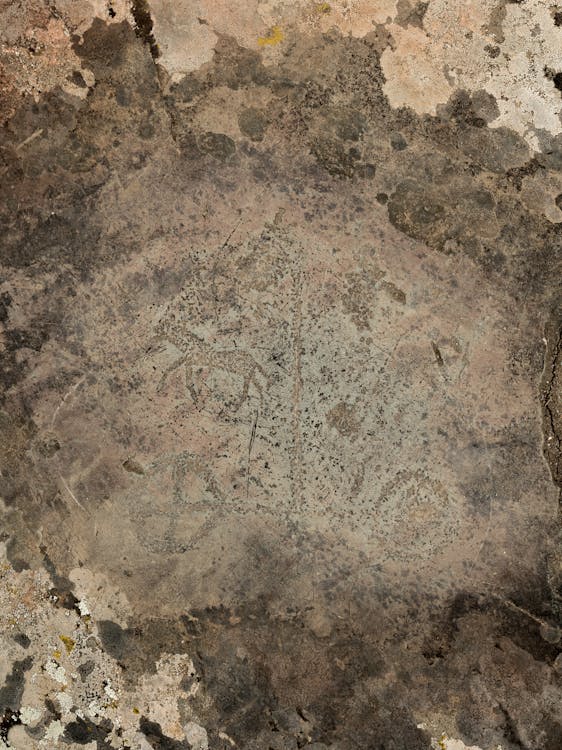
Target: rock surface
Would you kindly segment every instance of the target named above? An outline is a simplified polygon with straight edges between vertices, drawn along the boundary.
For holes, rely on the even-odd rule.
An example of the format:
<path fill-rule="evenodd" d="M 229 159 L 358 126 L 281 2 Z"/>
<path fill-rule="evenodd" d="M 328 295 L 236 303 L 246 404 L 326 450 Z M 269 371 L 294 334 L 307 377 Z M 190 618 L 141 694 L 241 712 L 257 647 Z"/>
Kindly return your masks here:
<path fill-rule="evenodd" d="M 562 6 L 500 0 L 336 0 L 329 2 L 118 0 L 0 1 L 0 493 L 3 522 L 0 540 L 0 748 L 255 749 L 559 750 L 562 745 L 560 488 L 562 484 L 562 103 Z"/>

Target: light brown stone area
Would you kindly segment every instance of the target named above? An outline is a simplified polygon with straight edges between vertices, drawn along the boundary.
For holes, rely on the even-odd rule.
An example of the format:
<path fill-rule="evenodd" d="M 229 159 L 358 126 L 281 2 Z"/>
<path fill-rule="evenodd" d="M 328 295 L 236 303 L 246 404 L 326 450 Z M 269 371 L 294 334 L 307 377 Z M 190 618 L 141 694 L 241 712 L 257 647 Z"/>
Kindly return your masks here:
<path fill-rule="evenodd" d="M 2 519 L 0 583 L 0 748 L 332 750 L 557 750 L 562 746 L 559 491 L 561 484 L 561 188 L 560 85 L 555 49 L 562 24 L 562 8 L 531 3 L 354 2 L 54 2 L 0 2 L 0 488 Z"/>

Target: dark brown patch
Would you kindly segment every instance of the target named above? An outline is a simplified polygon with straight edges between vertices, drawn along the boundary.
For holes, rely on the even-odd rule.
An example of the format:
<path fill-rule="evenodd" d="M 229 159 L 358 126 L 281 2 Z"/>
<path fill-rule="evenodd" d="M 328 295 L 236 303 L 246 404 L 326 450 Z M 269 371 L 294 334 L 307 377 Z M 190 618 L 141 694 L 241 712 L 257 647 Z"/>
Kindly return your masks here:
<path fill-rule="evenodd" d="M 153 59 L 160 57 L 160 52 L 155 38 L 153 32 L 153 23 L 151 15 L 149 3 L 145 0 L 133 0 L 131 10 L 135 23 L 135 28 L 137 35 L 149 46 Z"/>
<path fill-rule="evenodd" d="M 64 735 L 65 739 L 78 745 L 86 745 L 95 742 L 98 750 L 110 749 L 114 746 L 108 737 L 112 729 L 112 723 L 107 719 L 102 719 L 99 724 L 96 724 L 88 718 L 84 719 L 79 717 L 75 721 L 71 721 L 66 725 Z"/>

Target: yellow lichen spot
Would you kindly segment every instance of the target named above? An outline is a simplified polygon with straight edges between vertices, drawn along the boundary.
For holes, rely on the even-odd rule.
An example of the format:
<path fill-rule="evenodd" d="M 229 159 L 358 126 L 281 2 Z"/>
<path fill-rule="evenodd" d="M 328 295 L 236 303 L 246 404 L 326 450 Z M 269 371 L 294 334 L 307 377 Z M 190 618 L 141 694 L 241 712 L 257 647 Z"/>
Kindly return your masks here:
<path fill-rule="evenodd" d="M 57 649 L 53 653 L 53 657 L 58 660 L 59 659 L 61 658 L 61 651 Z"/>
<path fill-rule="evenodd" d="M 327 2 L 322 2 L 317 5 L 316 8 L 317 13 L 322 14 L 326 14 L 330 13 L 332 9 L 330 4 Z"/>
<path fill-rule="evenodd" d="M 276 25 L 272 27 L 266 36 L 258 38 L 258 44 L 260 47 L 276 45 L 283 41 L 284 36 L 281 27 Z"/>
<path fill-rule="evenodd" d="M 138 708 L 134 706 L 132 710 L 134 714 L 139 714 L 140 712 Z"/>
<path fill-rule="evenodd" d="M 71 638 L 67 636 L 63 635 L 58 636 L 63 643 L 66 649 L 67 654 L 70 654 L 74 648 L 75 644 L 75 641 Z"/>
<path fill-rule="evenodd" d="M 440 750 L 447 750 L 446 739 L 447 741 L 447 735 L 443 733 L 438 741 L 438 743 Z"/>

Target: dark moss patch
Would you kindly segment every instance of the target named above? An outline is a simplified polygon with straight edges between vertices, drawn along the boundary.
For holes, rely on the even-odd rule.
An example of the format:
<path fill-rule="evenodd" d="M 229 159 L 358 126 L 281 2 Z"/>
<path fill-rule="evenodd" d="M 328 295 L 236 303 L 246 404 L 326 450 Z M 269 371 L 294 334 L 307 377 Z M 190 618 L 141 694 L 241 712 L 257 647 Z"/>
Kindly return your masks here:
<path fill-rule="evenodd" d="M 367 122 L 365 116 L 360 110 L 351 107 L 347 108 L 337 109 L 329 116 L 332 119 L 336 137 L 345 141 L 358 141 L 367 128 Z"/>
<path fill-rule="evenodd" d="M 25 685 L 25 673 L 30 670 L 34 660 L 29 656 L 24 659 L 15 661 L 12 666 L 11 670 L 6 677 L 4 684 L 0 689 L 0 713 L 3 717 L 1 721 L 3 728 L 7 721 L 11 727 L 14 724 L 13 720 L 21 706 L 21 701 Z"/>
<path fill-rule="evenodd" d="M 3 292 L 0 296 L 0 323 L 5 323 L 8 319 L 9 312 L 9 308 L 12 303 L 12 299 L 11 295 L 7 292 Z"/>
<path fill-rule="evenodd" d="M 430 240 L 440 232 L 440 222 L 445 216 L 446 211 L 444 205 L 427 193 L 422 186 L 412 181 L 408 181 L 400 184 L 390 198 L 387 205 L 389 218 L 393 225 L 410 236 L 419 239 Z"/>
<path fill-rule="evenodd" d="M 112 748 L 112 743 L 108 738 L 113 726 L 111 722 L 107 719 L 102 719 L 98 725 L 88 719 L 77 718 L 76 720 L 69 723 L 65 726 L 64 738 L 68 741 L 73 742 L 79 745 L 86 745 L 92 742 L 96 742 L 96 747 L 100 750 L 108 749 Z"/>
<path fill-rule="evenodd" d="M 311 150 L 319 164 L 332 176 L 350 178 L 354 174 L 356 158 L 348 151 L 340 141 L 334 139 L 320 138 L 313 143 Z"/>
<path fill-rule="evenodd" d="M 77 70 L 68 76 L 68 80 L 72 83 L 81 88 L 87 88 L 87 85 L 81 72 Z"/>
<path fill-rule="evenodd" d="M 545 67 L 544 70 L 545 77 L 553 83 L 556 89 L 562 92 L 562 73 L 554 70 L 548 67 Z"/>
<path fill-rule="evenodd" d="M 200 95 L 205 92 L 206 88 L 205 84 L 194 74 L 188 74 L 177 83 L 172 86 L 171 91 L 171 100 L 177 99 L 178 100 L 185 103 L 189 103 L 193 101 Z"/>
<path fill-rule="evenodd" d="M 84 267 L 88 265 L 89 260 L 98 244 L 101 232 L 101 227 L 91 223 L 90 216 L 81 214 L 77 206 L 65 216 L 52 215 L 42 220 L 34 227 L 22 232 L 22 241 L 13 243 L 11 247 L 6 247 L 3 260 L 9 265 L 21 267 L 29 267 L 39 261 L 51 261 L 61 257 Z"/>
<path fill-rule="evenodd" d="M 156 722 L 151 722 L 144 716 L 140 718 L 139 730 L 143 733 L 151 747 L 155 750 L 189 750 L 189 744 L 185 741 L 178 741 L 163 734 L 161 726 Z"/>
<path fill-rule="evenodd" d="M 221 133 L 207 132 L 200 135 L 197 139 L 197 145 L 201 152 L 208 154 L 217 159 L 224 161 L 233 155 L 236 150 L 235 142 L 228 136 Z"/>
<path fill-rule="evenodd" d="M 129 635 L 128 631 L 112 621 L 100 621 L 98 624 L 98 629 L 103 648 L 109 654 L 118 661 L 124 660 L 129 646 Z"/>
<path fill-rule="evenodd" d="M 232 37 L 221 36 L 215 47 L 215 54 L 213 62 L 213 68 L 208 74 L 208 83 L 213 86 L 224 85 L 235 90 L 250 85 L 267 85 L 270 80 L 270 75 L 263 64 L 261 56 L 258 52 L 239 46 Z"/>
<path fill-rule="evenodd" d="M 537 159 L 533 157 L 522 166 L 509 169 L 506 173 L 507 180 L 513 184 L 518 192 L 520 191 L 525 177 L 533 175 L 541 169 L 541 167 Z"/>
<path fill-rule="evenodd" d="M 392 149 L 396 151 L 400 151 L 407 148 L 407 143 L 405 137 L 400 133 L 392 133 L 390 139 Z"/>
<path fill-rule="evenodd" d="M 395 21 L 400 25 L 404 27 L 415 26 L 419 28 L 423 28 L 423 20 L 430 2 L 418 2 L 414 4 L 407 0 L 399 0 L 397 7 L 398 12 Z"/>
<path fill-rule="evenodd" d="M 525 142 L 520 136 L 505 128 L 484 129 L 473 128 L 460 133 L 460 149 L 475 163 L 492 172 L 503 173 L 512 168 L 526 163 L 529 157 L 529 150 Z"/>
<path fill-rule="evenodd" d="M 88 30 L 84 34 L 81 42 L 77 37 L 74 41 L 74 50 L 78 56 L 82 58 L 86 66 L 94 70 L 96 77 L 101 76 L 108 71 L 121 65 L 124 61 L 124 54 L 134 38 L 134 32 L 127 22 L 116 24 L 107 24 L 97 16 Z"/>
<path fill-rule="evenodd" d="M 245 108 L 240 114 L 238 118 L 238 122 L 241 132 L 252 140 L 255 141 L 262 141 L 268 123 L 267 118 L 263 112 L 255 108 Z"/>
<path fill-rule="evenodd" d="M 90 674 L 94 671 L 95 667 L 95 663 L 92 659 L 82 663 L 78 665 L 77 670 L 81 678 L 82 682 L 85 682 Z"/>
<path fill-rule="evenodd" d="M 98 622 L 98 631 L 104 650 L 119 662 L 126 671 L 126 678 L 135 679 L 135 675 L 144 672 L 154 673 L 156 669 L 156 664 L 162 653 L 183 653 L 186 649 L 185 628 L 181 621 L 148 619 L 141 624 L 128 628 L 122 628 L 118 624 L 108 620 Z"/>
<path fill-rule="evenodd" d="M 19 358 L 18 354 L 19 350 L 26 347 L 36 351 L 40 350 L 42 345 L 48 337 L 47 332 L 43 329 L 28 331 L 9 327 L 9 309 L 12 302 L 11 295 L 7 292 L 0 294 L 0 323 L 6 343 L 3 355 L 0 359 L 0 404 L 4 403 L 8 392 L 12 388 L 24 377 L 27 367 L 24 359 Z"/>
<path fill-rule="evenodd" d="M 26 649 L 30 646 L 31 642 L 28 636 L 23 633 L 18 633 L 13 636 L 15 642 L 19 645 Z"/>
<path fill-rule="evenodd" d="M 471 95 L 463 89 L 454 93 L 449 101 L 444 107 L 440 108 L 440 117 L 462 128 L 469 126 L 472 127 L 481 128 L 485 126 L 486 122 L 483 117 L 478 114 L 475 108 Z"/>
<path fill-rule="evenodd" d="M 360 163 L 355 166 L 354 171 L 354 175 L 361 179 L 373 180 L 376 174 L 376 168 L 374 164 L 366 163 Z"/>

